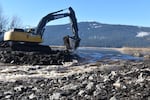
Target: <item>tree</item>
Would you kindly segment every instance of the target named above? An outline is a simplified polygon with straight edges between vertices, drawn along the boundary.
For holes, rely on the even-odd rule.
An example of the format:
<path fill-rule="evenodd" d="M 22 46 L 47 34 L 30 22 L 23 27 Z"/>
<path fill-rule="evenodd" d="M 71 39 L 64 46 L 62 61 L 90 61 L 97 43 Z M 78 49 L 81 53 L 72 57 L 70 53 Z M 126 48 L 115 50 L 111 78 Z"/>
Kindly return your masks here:
<path fill-rule="evenodd" d="M 10 19 L 12 20 L 9 20 L 9 17 L 3 15 L 3 12 L 1 6 L 0 7 L 0 35 L 4 33 L 4 32 L 10 30 L 8 29 L 17 28 L 22 28 L 22 24 L 20 18 L 16 16 L 14 16 Z"/>
<path fill-rule="evenodd" d="M 22 27 L 22 23 L 19 17 L 15 16 L 14 15 L 11 19 L 10 24 L 10 28 L 9 26 L 10 29 L 17 28 L 21 28 Z"/>
<path fill-rule="evenodd" d="M 2 10 L 0 7 L 0 32 L 2 32 L 7 29 L 8 22 L 8 18 L 7 17 L 3 15 Z"/>

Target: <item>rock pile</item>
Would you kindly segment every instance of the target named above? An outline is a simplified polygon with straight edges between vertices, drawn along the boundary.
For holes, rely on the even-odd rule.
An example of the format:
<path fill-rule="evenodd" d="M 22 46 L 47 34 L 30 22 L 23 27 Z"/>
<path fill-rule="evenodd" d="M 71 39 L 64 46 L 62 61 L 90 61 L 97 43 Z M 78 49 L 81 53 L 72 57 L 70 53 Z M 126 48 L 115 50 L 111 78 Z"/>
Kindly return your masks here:
<path fill-rule="evenodd" d="M 61 65 L 63 61 L 64 62 L 68 62 L 72 61 L 72 59 L 76 56 L 74 56 L 70 53 L 66 51 L 60 51 L 58 50 L 50 52 L 52 53 L 47 54 L 36 52 L 30 52 L 16 51 L 12 51 L 7 50 L 3 51 L 0 51 L 0 61 L 1 63 L 5 63 L 19 65 L 53 65 L 51 64 L 57 65 Z"/>
<path fill-rule="evenodd" d="M 0 99 L 5 100 L 3 99 L 18 100 L 59 100 L 57 99 L 64 100 L 149 100 L 150 98 L 150 62 L 148 61 L 142 61 L 138 62 L 134 61 L 125 61 L 113 62 L 113 66 L 114 65 L 121 65 L 120 69 L 116 70 L 108 69 L 102 70 L 101 68 L 104 63 L 104 61 L 100 61 L 102 62 L 98 62 L 95 64 L 99 67 L 98 68 L 89 72 L 79 73 L 74 74 L 69 76 L 56 78 L 31 78 L 24 80 L 17 80 L 14 82 L 0 82 Z M 111 62 L 110 67 L 112 63 L 112 62 Z"/>

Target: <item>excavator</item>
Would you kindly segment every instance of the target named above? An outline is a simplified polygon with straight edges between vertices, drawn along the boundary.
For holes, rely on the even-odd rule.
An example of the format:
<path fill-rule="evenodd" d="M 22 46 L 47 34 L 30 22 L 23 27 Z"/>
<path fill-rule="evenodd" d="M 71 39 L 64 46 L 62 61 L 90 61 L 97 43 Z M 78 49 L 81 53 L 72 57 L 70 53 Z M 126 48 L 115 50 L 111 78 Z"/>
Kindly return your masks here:
<path fill-rule="evenodd" d="M 48 46 L 42 45 L 40 44 L 44 41 L 42 37 L 43 37 L 44 32 L 46 24 L 51 21 L 62 18 L 67 17 L 69 17 L 71 21 L 71 24 L 73 36 L 70 36 L 68 35 L 63 38 L 64 42 L 64 44 L 67 50 L 75 50 L 79 47 L 80 41 L 81 39 L 79 38 L 78 31 L 77 19 L 76 18 L 75 13 L 72 7 L 68 7 L 70 8 L 66 8 L 70 11 L 65 13 L 60 13 L 63 12 L 67 9 L 64 9 L 54 12 L 48 14 L 41 19 L 36 28 L 26 29 L 19 29 L 15 28 L 8 31 L 4 33 L 3 43 L 5 43 L 2 45 L 6 45 L 10 47 L 14 50 L 18 50 L 33 51 L 41 51 L 46 52 L 51 50 L 52 49 Z"/>

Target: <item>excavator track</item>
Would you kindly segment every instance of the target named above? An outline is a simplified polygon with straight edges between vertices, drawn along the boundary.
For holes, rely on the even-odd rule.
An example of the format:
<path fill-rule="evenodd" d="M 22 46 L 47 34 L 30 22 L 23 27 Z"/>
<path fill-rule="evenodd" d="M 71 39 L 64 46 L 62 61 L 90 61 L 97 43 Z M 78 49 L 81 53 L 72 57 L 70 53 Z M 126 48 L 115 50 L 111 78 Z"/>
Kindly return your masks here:
<path fill-rule="evenodd" d="M 21 51 L 30 52 L 34 52 L 47 53 L 52 53 L 52 51 L 50 47 L 49 46 L 39 45 L 35 45 L 21 44 L 12 44 L 14 45 L 10 48 L 14 51 Z"/>
<path fill-rule="evenodd" d="M 15 42 L 1 42 L 0 45 L 0 51 L 17 51 L 32 52 L 47 53 L 52 53 L 52 51 L 50 47 L 48 46 L 36 44 L 30 43 L 23 44 Z"/>

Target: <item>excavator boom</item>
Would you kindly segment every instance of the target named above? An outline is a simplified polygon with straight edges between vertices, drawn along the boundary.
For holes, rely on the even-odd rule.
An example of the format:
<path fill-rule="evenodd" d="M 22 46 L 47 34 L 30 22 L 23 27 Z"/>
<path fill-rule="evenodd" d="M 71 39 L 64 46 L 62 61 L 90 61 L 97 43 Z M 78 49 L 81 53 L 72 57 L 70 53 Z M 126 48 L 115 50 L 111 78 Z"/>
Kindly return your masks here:
<path fill-rule="evenodd" d="M 72 33 L 73 31 L 74 38 L 79 39 L 78 32 L 78 28 L 77 21 L 74 10 L 73 11 L 72 7 L 67 8 L 69 9 L 69 13 L 59 13 L 61 12 L 65 10 L 65 9 L 60 10 L 49 14 L 43 17 L 40 21 L 37 27 L 37 29 L 35 33 L 36 35 L 40 35 L 42 37 L 44 32 L 44 28 L 48 22 L 49 22 L 53 20 L 60 19 L 60 18 L 69 17 L 71 21 Z"/>

